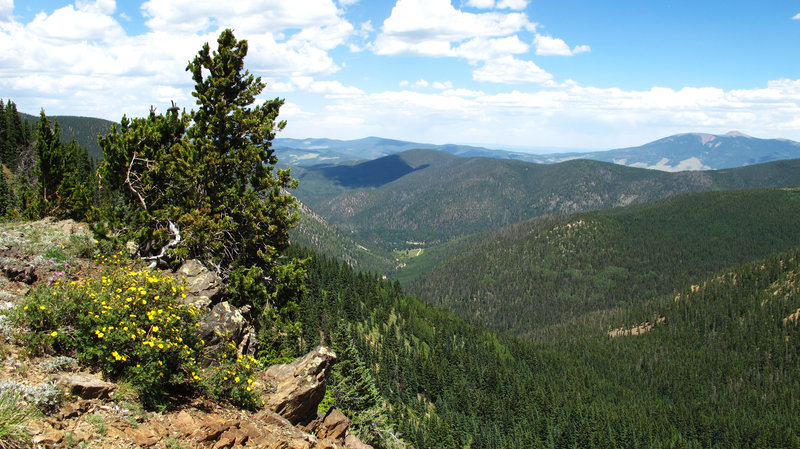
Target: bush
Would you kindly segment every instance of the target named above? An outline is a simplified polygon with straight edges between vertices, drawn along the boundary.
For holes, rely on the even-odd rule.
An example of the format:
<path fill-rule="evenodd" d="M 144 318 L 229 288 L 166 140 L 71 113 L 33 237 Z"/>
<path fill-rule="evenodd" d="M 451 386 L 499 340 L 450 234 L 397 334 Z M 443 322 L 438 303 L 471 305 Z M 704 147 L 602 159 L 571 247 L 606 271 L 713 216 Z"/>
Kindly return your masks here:
<path fill-rule="evenodd" d="M 168 390 L 184 390 L 197 384 L 199 367 L 196 358 L 204 343 L 196 333 L 200 311 L 193 306 L 179 303 L 178 299 L 185 296 L 185 287 L 173 278 L 156 271 L 133 269 L 117 255 L 103 259 L 106 268 L 99 278 L 65 282 L 59 279 L 50 287 L 38 287 L 19 306 L 16 313 L 18 323 L 29 327 L 30 331 L 22 336 L 32 353 L 53 352 L 72 354 L 82 363 L 99 369 L 110 378 L 127 380 L 140 391 L 143 401 L 151 404 L 162 401 Z"/>
<path fill-rule="evenodd" d="M 233 343 L 229 342 L 220 348 L 217 354 L 216 365 L 205 371 L 204 383 L 207 390 L 215 399 L 227 400 L 234 405 L 251 410 L 264 405 L 261 395 L 262 392 L 255 387 L 255 373 L 262 366 L 256 359 L 250 356 L 242 356 L 237 353 L 236 347 Z"/>

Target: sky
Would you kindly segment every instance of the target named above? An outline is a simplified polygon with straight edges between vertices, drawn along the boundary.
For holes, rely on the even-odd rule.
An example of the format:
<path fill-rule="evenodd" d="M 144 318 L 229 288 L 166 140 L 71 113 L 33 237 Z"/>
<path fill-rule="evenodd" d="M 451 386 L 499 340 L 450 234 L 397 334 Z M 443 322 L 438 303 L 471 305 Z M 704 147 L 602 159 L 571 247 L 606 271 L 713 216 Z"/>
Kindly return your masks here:
<path fill-rule="evenodd" d="M 92 116 L 113 120 L 146 115 L 152 106 L 163 113 L 172 101 L 188 110 L 195 107 L 191 77 L 184 69 L 206 41 L 214 47 L 220 31 L 230 28 L 250 45 L 245 67 L 268 84 L 258 101 L 279 97 L 285 100 L 280 116 L 289 123 L 279 137 L 353 139 L 374 136 L 435 144 L 453 143 L 543 152 L 559 149 L 609 149 L 640 145 L 673 134 L 689 132 L 720 134 L 734 130 L 757 137 L 800 140 L 800 3 L 796 0 L 660 0 L 645 3 L 639 0 L 238 0 L 95 0 L 0 0 L 0 98 L 13 100 L 20 111 L 35 114 Z"/>

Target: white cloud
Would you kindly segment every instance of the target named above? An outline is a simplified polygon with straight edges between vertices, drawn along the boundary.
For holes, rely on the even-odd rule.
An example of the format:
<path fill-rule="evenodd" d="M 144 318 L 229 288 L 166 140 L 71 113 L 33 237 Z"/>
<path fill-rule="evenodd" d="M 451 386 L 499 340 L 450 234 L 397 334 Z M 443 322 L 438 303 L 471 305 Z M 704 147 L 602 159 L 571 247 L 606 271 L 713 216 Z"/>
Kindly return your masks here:
<path fill-rule="evenodd" d="M 473 71 L 473 79 L 477 81 L 499 83 L 513 84 L 528 83 L 544 83 L 552 80 L 552 75 L 539 67 L 531 61 L 526 61 L 517 59 L 511 56 L 489 60 L 481 67 Z"/>
<path fill-rule="evenodd" d="M 482 9 L 491 9 L 495 8 L 500 9 L 506 9 L 521 10 L 526 8 L 529 0 L 499 0 L 496 4 L 494 0 L 468 0 L 466 4 L 472 7 Z"/>
<path fill-rule="evenodd" d="M 449 0 L 398 0 L 389 18 L 384 21 L 380 34 L 371 47 L 377 54 L 387 55 L 404 54 L 413 54 L 431 56 L 454 56 L 451 44 L 471 39 L 509 36 L 522 30 L 535 28 L 535 24 L 529 22 L 525 13 L 501 13 L 491 12 L 476 14 L 455 9 Z"/>
<path fill-rule="evenodd" d="M 737 128 L 752 136 L 800 138 L 800 80 L 782 79 L 769 82 L 765 88 L 746 90 L 726 90 L 710 87 L 673 89 L 660 87 L 639 91 L 581 86 L 574 82 L 537 91 L 519 88 L 490 94 L 462 88 L 422 92 L 402 89 L 372 94 L 358 94 L 328 103 L 323 111 L 311 112 L 290 126 L 295 137 L 305 137 L 310 132 L 333 138 L 356 138 L 370 135 L 428 142 L 453 143 L 500 142 L 525 146 L 554 145 L 582 148 L 612 148 L 640 145 L 657 138 L 688 131 L 717 133 Z M 666 161 L 652 167 L 666 170 L 702 168 L 697 161 L 689 159 L 683 161 Z M 361 124 L 326 128 L 320 125 L 329 114 L 360 120 Z"/>
<path fill-rule="evenodd" d="M 14 8 L 14 0 L 0 0 L 0 23 L 12 20 L 11 19 Z"/>
<path fill-rule="evenodd" d="M 520 40 L 517 35 L 507 37 L 490 39 L 480 38 L 472 39 L 458 46 L 454 53 L 461 57 L 473 61 L 486 60 L 493 59 L 513 54 L 520 54 L 525 53 L 529 50 L 529 46 Z"/>
<path fill-rule="evenodd" d="M 112 15 L 116 9 L 116 0 L 97 0 L 93 1 L 81 0 L 76 0 L 75 5 L 77 9 L 88 12 L 103 15 Z"/>
<path fill-rule="evenodd" d="M 441 90 L 452 89 L 453 85 L 451 81 L 448 81 L 442 82 L 437 81 L 431 84 L 434 89 Z"/>
<path fill-rule="evenodd" d="M 121 26 L 110 16 L 100 12 L 100 8 L 95 8 L 93 3 L 81 9 L 76 9 L 71 5 L 56 10 L 51 14 L 39 13 L 27 27 L 34 34 L 39 38 L 73 42 L 91 40 L 115 41 L 124 37 L 125 33 Z"/>
<path fill-rule="evenodd" d="M 495 7 L 495 0 L 468 0 L 466 4 L 472 7 L 482 9 L 491 9 Z"/>
<path fill-rule="evenodd" d="M 241 34 L 269 33 L 294 28 L 304 28 L 316 26 L 331 26 L 342 20 L 338 9 L 332 0 L 297 0 L 290 2 L 279 0 L 256 0 L 229 2 L 214 0 L 150 0 L 141 5 L 142 12 L 148 18 L 146 25 L 155 30 L 163 30 L 199 32 L 206 31 L 209 26 L 215 23 L 220 27 L 231 27 Z"/>
<path fill-rule="evenodd" d="M 522 10 L 526 8 L 529 0 L 499 0 L 496 7 L 501 9 L 506 8 L 516 10 Z"/>
<path fill-rule="evenodd" d="M 554 38 L 550 36 L 537 34 L 534 39 L 534 43 L 537 55 L 548 55 L 567 56 L 590 51 L 590 47 L 587 45 L 582 45 L 576 46 L 572 49 L 567 45 L 565 41 L 559 38 Z"/>
<path fill-rule="evenodd" d="M 793 20 L 800 20 L 800 13 L 797 14 L 792 17 Z"/>

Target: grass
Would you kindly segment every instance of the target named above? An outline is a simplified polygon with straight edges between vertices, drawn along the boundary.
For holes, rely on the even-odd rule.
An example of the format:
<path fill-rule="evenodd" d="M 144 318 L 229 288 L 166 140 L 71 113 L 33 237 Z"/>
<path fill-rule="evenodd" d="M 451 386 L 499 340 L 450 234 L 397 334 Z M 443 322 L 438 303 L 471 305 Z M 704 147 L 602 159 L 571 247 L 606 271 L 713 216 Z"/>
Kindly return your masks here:
<path fill-rule="evenodd" d="M 105 436 L 107 432 L 107 428 L 105 420 L 102 416 L 95 414 L 85 415 L 85 419 L 94 426 L 97 431 L 99 435 Z"/>
<path fill-rule="evenodd" d="M 26 424 L 32 415 L 32 411 L 29 407 L 20 406 L 20 399 L 18 395 L 10 391 L 7 391 L 0 394 L 0 449 L 10 449 L 25 448 L 30 446 L 30 437 L 25 429 Z"/>

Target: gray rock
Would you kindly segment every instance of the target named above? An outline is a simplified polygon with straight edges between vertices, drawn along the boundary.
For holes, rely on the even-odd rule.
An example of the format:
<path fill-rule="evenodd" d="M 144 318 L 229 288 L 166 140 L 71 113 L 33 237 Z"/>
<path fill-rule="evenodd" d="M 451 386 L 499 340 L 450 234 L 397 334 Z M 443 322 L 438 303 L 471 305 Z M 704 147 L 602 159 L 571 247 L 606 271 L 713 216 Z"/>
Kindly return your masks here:
<path fill-rule="evenodd" d="M 6 277 L 11 281 L 22 282 L 26 284 L 32 284 L 37 280 L 37 276 L 35 272 L 35 266 L 31 264 L 24 264 L 17 261 L 13 261 L 3 265 L 2 269 Z"/>
<path fill-rule="evenodd" d="M 289 364 L 273 365 L 262 374 L 261 379 L 268 388 L 266 406 L 294 424 L 312 421 L 316 415 L 317 408 L 325 393 L 327 377 L 333 364 L 337 361 L 336 354 L 329 348 L 320 346 Z"/>
<path fill-rule="evenodd" d="M 90 375 L 80 373 L 68 374 L 60 374 L 50 377 L 61 387 L 67 392 L 71 394 L 85 399 L 108 398 L 111 392 L 113 392 L 116 388 L 115 384 L 109 383 Z"/>
<path fill-rule="evenodd" d="M 222 341 L 239 341 L 244 336 L 245 330 L 248 326 L 248 322 L 237 308 L 225 301 L 217 304 L 211 310 L 201 321 L 198 330 L 202 338 L 210 345 Z"/>
<path fill-rule="evenodd" d="M 215 273 L 209 270 L 197 260 L 193 259 L 187 261 L 178 269 L 177 275 L 184 277 L 187 285 L 187 297 L 181 301 L 188 304 L 193 304 L 200 308 L 204 308 L 209 307 L 223 289 L 223 283 L 221 278 Z"/>

